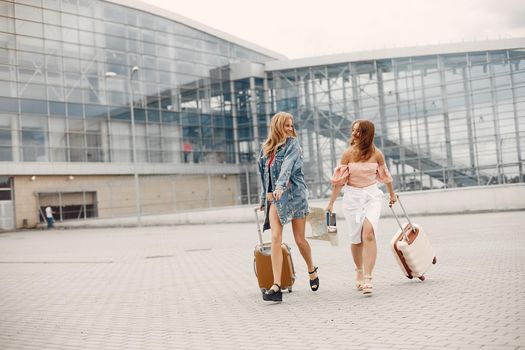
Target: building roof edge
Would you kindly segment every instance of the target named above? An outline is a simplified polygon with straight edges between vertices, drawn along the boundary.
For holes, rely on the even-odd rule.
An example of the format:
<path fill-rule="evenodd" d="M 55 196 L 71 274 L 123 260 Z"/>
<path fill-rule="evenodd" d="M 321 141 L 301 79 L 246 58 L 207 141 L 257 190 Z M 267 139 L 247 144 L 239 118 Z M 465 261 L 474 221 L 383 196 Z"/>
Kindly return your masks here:
<path fill-rule="evenodd" d="M 286 56 L 280 53 L 270 50 L 248 41 L 222 31 L 211 27 L 166 9 L 161 8 L 138 0 L 104 0 L 104 1 L 150 13 L 171 20 L 178 22 L 208 34 L 230 42 L 273 58 L 287 60 Z"/>
<path fill-rule="evenodd" d="M 415 46 L 399 48 L 392 48 L 376 50 L 371 50 L 320 56 L 295 59 L 270 61 L 265 63 L 266 67 L 266 71 L 273 71 L 298 68 L 350 62 L 363 61 L 381 59 L 446 54 L 492 50 L 525 48 L 525 37 L 518 37 L 516 38 L 510 38 L 494 40 L 463 42 L 421 46 Z"/>

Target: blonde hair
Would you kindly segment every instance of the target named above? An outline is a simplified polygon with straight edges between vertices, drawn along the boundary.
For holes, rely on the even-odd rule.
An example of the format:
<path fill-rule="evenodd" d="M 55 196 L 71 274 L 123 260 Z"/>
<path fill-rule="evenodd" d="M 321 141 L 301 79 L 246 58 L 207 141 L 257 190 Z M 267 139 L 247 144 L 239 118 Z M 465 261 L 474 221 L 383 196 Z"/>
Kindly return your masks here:
<path fill-rule="evenodd" d="M 288 119 L 293 119 L 292 114 L 284 112 L 277 112 L 271 119 L 268 138 L 266 140 L 263 144 L 263 153 L 268 156 L 276 150 L 279 146 L 283 145 L 286 141 L 288 136 L 285 130 L 285 124 Z M 292 132 L 293 137 L 297 137 L 297 135 L 294 128 L 293 133 Z"/>

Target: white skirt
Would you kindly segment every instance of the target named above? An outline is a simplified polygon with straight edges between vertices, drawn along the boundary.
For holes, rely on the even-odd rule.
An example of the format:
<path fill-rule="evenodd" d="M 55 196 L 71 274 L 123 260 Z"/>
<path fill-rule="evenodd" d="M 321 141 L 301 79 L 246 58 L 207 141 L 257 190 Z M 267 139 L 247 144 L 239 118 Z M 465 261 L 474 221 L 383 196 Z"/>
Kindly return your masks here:
<path fill-rule="evenodd" d="M 384 196 L 383 192 L 378 188 L 377 183 L 363 188 L 353 187 L 346 185 L 344 189 L 344 193 L 342 205 L 343 213 L 349 229 L 351 244 L 360 244 L 362 240 L 362 235 L 361 233 L 363 224 L 365 217 L 370 222 L 373 228 L 374 234 L 377 233 L 382 204 Z"/>

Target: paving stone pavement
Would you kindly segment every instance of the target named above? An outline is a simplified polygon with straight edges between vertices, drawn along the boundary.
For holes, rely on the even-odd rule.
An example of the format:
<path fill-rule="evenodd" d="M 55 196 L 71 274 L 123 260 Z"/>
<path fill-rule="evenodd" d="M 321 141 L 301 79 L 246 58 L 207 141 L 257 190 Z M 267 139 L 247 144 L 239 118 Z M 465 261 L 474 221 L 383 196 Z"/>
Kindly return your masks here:
<path fill-rule="evenodd" d="M 0 349 L 355 349 L 525 349 L 525 211 L 482 214 L 413 217 L 428 232 L 439 262 L 429 271 L 425 283 L 403 277 L 390 251 L 389 242 L 396 228 L 395 220 L 389 218 L 381 219 L 378 236 L 378 260 L 374 275 L 374 295 L 366 297 L 354 290 L 353 269 L 343 222 L 339 222 L 341 246 L 333 247 L 324 241 L 311 241 L 315 262 L 319 267 L 320 291 L 310 292 L 306 267 L 293 241 L 290 225 L 286 226 L 284 240 L 291 243 L 297 278 L 293 293 L 285 294 L 281 305 L 262 301 L 253 270 L 253 248 L 257 241 L 255 223 L 238 224 L 13 232 L 0 235 Z"/>

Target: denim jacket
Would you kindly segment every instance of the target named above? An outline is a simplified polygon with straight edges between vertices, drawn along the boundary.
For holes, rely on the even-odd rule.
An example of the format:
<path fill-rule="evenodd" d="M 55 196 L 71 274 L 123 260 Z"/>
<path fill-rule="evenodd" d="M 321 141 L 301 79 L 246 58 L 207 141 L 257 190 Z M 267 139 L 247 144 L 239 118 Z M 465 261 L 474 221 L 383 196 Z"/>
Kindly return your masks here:
<path fill-rule="evenodd" d="M 265 206 L 265 229 L 269 228 L 269 220 L 268 216 L 269 208 L 266 199 L 266 194 L 268 190 L 270 175 L 273 189 L 283 189 L 283 195 L 279 201 L 272 201 L 276 206 L 280 221 L 283 226 L 291 215 L 292 219 L 304 217 L 309 213 L 307 200 L 308 190 L 302 169 L 303 163 L 302 151 L 297 139 L 292 137 L 288 137 L 287 141 L 277 149 L 275 157 L 268 172 L 268 165 L 269 157 L 263 153 L 262 148 L 259 155 L 258 167 L 262 185 L 262 189 L 260 195 L 260 203 Z"/>

